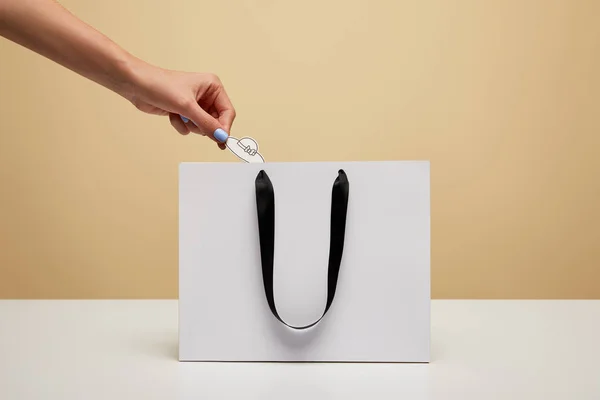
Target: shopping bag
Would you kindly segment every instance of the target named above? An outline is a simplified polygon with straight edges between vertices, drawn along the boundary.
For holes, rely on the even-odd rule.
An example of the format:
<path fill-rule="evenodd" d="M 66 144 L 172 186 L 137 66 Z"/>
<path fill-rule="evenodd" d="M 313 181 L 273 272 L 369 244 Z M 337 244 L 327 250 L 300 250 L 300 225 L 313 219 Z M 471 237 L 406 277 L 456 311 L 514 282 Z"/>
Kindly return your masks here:
<path fill-rule="evenodd" d="M 430 169 L 427 161 L 388 161 L 384 162 L 319 162 L 297 163 L 183 163 L 180 167 L 179 198 L 179 360 L 186 361 L 428 362 L 430 354 Z"/>

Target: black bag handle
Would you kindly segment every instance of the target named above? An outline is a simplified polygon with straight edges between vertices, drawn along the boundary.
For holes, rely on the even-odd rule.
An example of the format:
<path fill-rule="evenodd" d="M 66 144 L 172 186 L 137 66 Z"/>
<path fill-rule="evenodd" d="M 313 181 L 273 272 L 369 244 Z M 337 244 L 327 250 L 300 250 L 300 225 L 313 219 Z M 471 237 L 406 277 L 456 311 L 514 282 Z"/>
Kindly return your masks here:
<path fill-rule="evenodd" d="M 266 297 L 272 314 L 283 324 L 293 329 L 301 330 L 309 328 L 317 324 L 327 313 L 333 301 L 335 295 L 344 245 L 349 189 L 349 184 L 346 174 L 343 170 L 338 170 L 338 176 L 334 182 L 332 190 L 330 232 L 330 243 L 327 290 L 327 302 L 323 313 L 319 319 L 307 326 L 292 326 L 282 320 L 278 313 L 275 305 L 273 287 L 273 272 L 275 225 L 275 202 L 273 185 L 266 172 L 262 170 L 258 173 L 255 182 L 260 248 L 263 280 Z"/>

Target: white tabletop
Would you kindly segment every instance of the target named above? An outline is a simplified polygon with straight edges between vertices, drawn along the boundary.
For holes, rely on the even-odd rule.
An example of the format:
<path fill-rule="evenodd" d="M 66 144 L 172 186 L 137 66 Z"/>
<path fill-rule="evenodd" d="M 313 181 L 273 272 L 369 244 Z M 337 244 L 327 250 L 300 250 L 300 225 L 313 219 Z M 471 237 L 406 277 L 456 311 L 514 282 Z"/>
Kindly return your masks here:
<path fill-rule="evenodd" d="M 50 399 L 81 400 L 108 399 L 297 399 L 545 399 L 600 399 L 600 301 L 432 301 L 432 362 L 428 364 L 324 364 L 182 363 L 177 361 L 177 301 L 164 300 L 134 301 L 0 301 L 0 400 Z"/>

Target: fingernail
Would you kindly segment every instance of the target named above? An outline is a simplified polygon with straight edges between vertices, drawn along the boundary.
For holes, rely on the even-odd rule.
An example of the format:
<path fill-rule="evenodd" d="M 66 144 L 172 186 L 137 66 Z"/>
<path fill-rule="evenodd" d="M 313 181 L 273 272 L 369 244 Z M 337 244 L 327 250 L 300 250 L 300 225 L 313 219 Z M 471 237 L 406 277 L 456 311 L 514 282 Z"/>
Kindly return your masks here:
<path fill-rule="evenodd" d="M 215 130 L 214 135 L 215 139 L 220 142 L 223 143 L 225 143 L 228 137 L 228 135 L 223 129 L 219 128 Z"/>
<path fill-rule="evenodd" d="M 183 116 L 180 116 L 180 117 L 184 123 L 190 122 L 189 121 L 189 119 Z"/>

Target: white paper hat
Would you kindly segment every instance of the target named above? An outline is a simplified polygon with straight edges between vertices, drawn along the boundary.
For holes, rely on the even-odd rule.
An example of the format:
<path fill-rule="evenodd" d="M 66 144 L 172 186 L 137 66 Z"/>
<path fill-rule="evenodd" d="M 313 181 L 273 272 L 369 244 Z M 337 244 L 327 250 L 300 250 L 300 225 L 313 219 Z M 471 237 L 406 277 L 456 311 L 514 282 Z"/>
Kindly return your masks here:
<path fill-rule="evenodd" d="M 249 137 L 243 137 L 242 139 L 238 139 L 230 136 L 227 140 L 226 145 L 235 155 L 241 159 L 246 162 L 253 163 L 265 163 L 264 159 L 258 151 L 258 146 L 257 142 L 253 139 Z"/>

